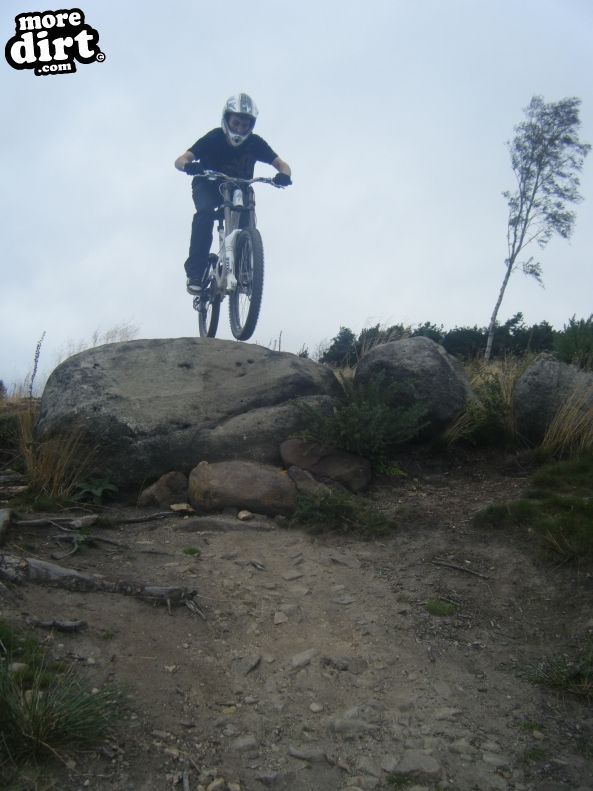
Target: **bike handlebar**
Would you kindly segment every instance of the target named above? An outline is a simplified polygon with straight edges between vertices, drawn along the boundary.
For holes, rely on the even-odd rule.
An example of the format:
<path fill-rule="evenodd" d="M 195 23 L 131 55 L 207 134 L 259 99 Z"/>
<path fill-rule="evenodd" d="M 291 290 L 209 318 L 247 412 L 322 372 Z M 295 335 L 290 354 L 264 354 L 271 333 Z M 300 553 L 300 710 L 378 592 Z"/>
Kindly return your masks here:
<path fill-rule="evenodd" d="M 258 182 L 271 184 L 273 186 L 277 187 L 281 186 L 274 182 L 273 178 L 263 177 L 256 177 L 248 179 L 231 176 L 215 170 L 204 170 L 204 174 L 198 174 L 196 178 L 204 178 L 212 180 L 223 179 L 227 182 L 241 184 L 250 184 Z"/>

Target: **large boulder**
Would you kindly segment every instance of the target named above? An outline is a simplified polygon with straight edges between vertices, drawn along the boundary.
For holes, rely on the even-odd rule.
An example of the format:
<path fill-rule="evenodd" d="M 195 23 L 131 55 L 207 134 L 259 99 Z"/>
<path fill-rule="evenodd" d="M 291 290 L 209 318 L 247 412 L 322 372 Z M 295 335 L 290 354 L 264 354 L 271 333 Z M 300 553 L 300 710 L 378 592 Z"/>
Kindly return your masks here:
<path fill-rule="evenodd" d="M 201 461 L 189 474 L 188 500 L 197 512 L 221 511 L 227 508 L 245 509 L 267 515 L 290 515 L 296 507 L 296 487 L 286 472 L 271 466 L 249 461 L 234 461 L 213 463 Z"/>
<path fill-rule="evenodd" d="M 584 411 L 593 409 L 593 374 L 579 369 L 575 366 L 560 362 L 550 355 L 546 354 L 540 357 L 530 366 L 523 373 L 517 380 L 513 395 L 513 409 L 518 432 L 529 441 L 536 443 L 541 442 L 552 421 L 562 406 L 570 403 L 577 409 Z"/>
<path fill-rule="evenodd" d="M 393 390 L 392 405 L 397 407 L 421 404 L 427 409 L 424 419 L 427 424 L 423 434 L 428 435 L 438 434 L 461 414 L 470 400 L 475 398 L 462 365 L 441 346 L 428 338 L 419 336 L 390 342 L 376 346 L 361 359 L 356 369 L 355 382 L 366 383 L 381 374 L 385 383 L 400 385 Z"/>
<path fill-rule="evenodd" d="M 172 469 L 188 473 L 199 461 L 234 458 L 251 459 L 268 463 L 280 462 L 279 444 L 292 433 L 302 428 L 305 418 L 298 405 L 302 401 L 330 407 L 332 394 L 336 389 L 336 379 L 331 371 L 310 360 L 253 345 L 213 339 L 181 338 L 177 339 L 141 340 L 100 346 L 75 355 L 58 366 L 49 378 L 43 394 L 36 432 L 40 440 L 78 431 L 85 445 L 95 450 L 104 477 L 108 477 L 122 489 L 155 479 Z"/>

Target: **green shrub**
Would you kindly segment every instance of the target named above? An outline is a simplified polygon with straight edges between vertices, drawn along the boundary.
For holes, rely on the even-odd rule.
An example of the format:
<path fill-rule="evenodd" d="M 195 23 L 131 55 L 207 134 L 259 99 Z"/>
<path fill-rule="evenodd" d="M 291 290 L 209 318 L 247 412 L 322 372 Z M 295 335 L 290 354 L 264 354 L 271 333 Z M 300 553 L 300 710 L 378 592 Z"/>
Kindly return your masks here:
<path fill-rule="evenodd" d="M 469 402 L 465 410 L 445 434 L 445 439 L 450 443 L 462 441 L 478 446 L 499 447 L 513 447 L 518 441 L 512 406 L 514 387 L 519 376 L 526 366 L 526 360 L 512 357 L 490 362 L 480 361 L 467 367 L 471 386 L 478 399 Z"/>
<path fill-rule="evenodd" d="M 571 496 L 587 498 L 593 494 L 593 456 L 584 456 L 578 459 L 550 463 L 542 467 L 533 474 L 530 480 L 530 495 L 535 492 L 536 497 L 544 497 L 550 493 L 571 495 Z"/>
<path fill-rule="evenodd" d="M 540 447 L 541 453 L 558 458 L 565 458 L 580 457 L 588 453 L 593 453 L 593 385 L 577 386 L 561 404 L 548 427 Z"/>
<path fill-rule="evenodd" d="M 291 525 L 302 526 L 314 533 L 332 532 L 343 533 L 353 533 L 369 537 L 386 534 L 395 527 L 394 523 L 383 514 L 371 503 L 358 496 L 330 491 L 325 494 L 314 496 L 298 494 L 296 510 L 291 518 Z"/>
<path fill-rule="evenodd" d="M 571 653 L 567 653 L 544 660 L 534 669 L 528 675 L 531 681 L 574 695 L 582 697 L 589 702 L 593 702 L 593 640 L 589 638 L 584 644 Z"/>
<path fill-rule="evenodd" d="M 564 325 L 563 331 L 556 334 L 554 340 L 554 350 L 561 361 L 593 371 L 593 313 L 589 318 L 576 320 L 575 315 L 570 319 L 568 325 Z"/>
<path fill-rule="evenodd" d="M 317 443 L 351 452 L 368 459 L 376 470 L 385 470 L 389 465 L 389 461 L 397 447 L 416 437 L 424 426 L 423 420 L 427 409 L 421 404 L 406 406 L 392 406 L 396 402 L 406 397 L 400 385 L 385 383 L 384 375 L 378 375 L 365 384 L 342 378 L 342 395 L 330 416 L 320 409 L 305 404 L 301 406 L 308 426 L 301 436 Z"/>
<path fill-rule="evenodd" d="M 528 490 L 526 498 L 490 506 L 474 516 L 474 525 L 491 528 L 514 528 L 523 529 L 537 537 L 544 548 L 565 560 L 593 558 L 593 458 L 585 458 L 577 461 L 556 463 L 542 469 L 532 479 L 532 488 Z"/>
<path fill-rule="evenodd" d="M 51 660 L 36 640 L 15 629 L 5 622 L 0 622 L 0 785 L 8 783 L 20 764 L 31 759 L 55 754 L 58 750 L 90 744 L 100 738 L 122 713 L 123 696 L 117 688 L 109 686 L 91 692 L 78 669 L 73 665 L 64 668 Z M 22 668 L 15 673 L 14 662 L 22 664 Z"/>
<path fill-rule="evenodd" d="M 81 481 L 73 485 L 76 492 L 71 498 L 72 500 L 95 505 L 100 505 L 111 496 L 118 492 L 118 487 L 111 482 L 108 478 L 92 477 L 87 480 Z"/>
<path fill-rule="evenodd" d="M 425 606 L 428 613 L 434 616 L 441 617 L 451 616 L 457 611 L 457 607 L 451 602 L 441 599 L 432 599 L 427 601 Z"/>

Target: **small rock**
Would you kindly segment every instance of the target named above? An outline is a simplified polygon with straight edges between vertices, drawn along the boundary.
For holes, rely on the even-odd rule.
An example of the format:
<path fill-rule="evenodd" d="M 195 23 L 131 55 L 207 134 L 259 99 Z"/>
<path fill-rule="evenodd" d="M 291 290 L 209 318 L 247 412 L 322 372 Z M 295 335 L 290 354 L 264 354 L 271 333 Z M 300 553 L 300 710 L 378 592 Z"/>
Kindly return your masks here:
<path fill-rule="evenodd" d="M 394 773 L 399 762 L 399 760 L 396 756 L 392 755 L 387 755 L 382 758 L 381 764 L 381 769 L 388 773 Z"/>
<path fill-rule="evenodd" d="M 312 497 L 321 496 L 330 492 L 329 487 L 322 483 L 316 480 L 310 472 L 293 465 L 289 467 L 287 471 L 289 476 L 293 481 L 301 494 L 307 495 Z"/>
<path fill-rule="evenodd" d="M 272 787 L 276 782 L 280 776 L 278 772 L 266 771 L 256 775 L 256 780 L 268 787 Z"/>
<path fill-rule="evenodd" d="M 359 569 L 361 566 L 361 562 L 357 558 L 343 554 L 339 554 L 334 552 L 335 553 L 330 553 L 329 558 L 332 562 L 338 565 L 342 565 L 352 569 Z"/>
<path fill-rule="evenodd" d="M 195 512 L 189 503 L 174 503 L 169 506 L 170 510 L 176 513 L 183 513 L 194 514 Z"/>
<path fill-rule="evenodd" d="M 241 672 L 245 675 L 247 675 L 257 668 L 260 664 L 262 659 L 261 655 L 253 655 L 253 656 L 244 658 L 239 664 L 239 668 Z"/>
<path fill-rule="evenodd" d="M 331 600 L 334 603 L 345 606 L 352 604 L 355 600 L 355 598 L 349 594 L 344 594 L 333 597 Z"/>
<path fill-rule="evenodd" d="M 310 704 L 309 708 L 311 712 L 316 713 L 320 713 L 324 708 L 322 704 L 315 702 L 314 702 Z"/>
<path fill-rule="evenodd" d="M 417 750 L 411 750 L 405 753 L 395 770 L 395 774 L 400 775 L 405 775 L 423 781 L 431 781 L 438 780 L 441 775 L 441 767 L 437 760 L 433 757 Z"/>
<path fill-rule="evenodd" d="M 482 750 L 486 752 L 499 752 L 501 748 L 498 742 L 493 739 L 489 739 L 482 743 L 481 746 Z"/>
<path fill-rule="evenodd" d="M 304 586 L 300 586 L 291 586 L 288 591 L 294 596 L 303 597 L 311 593 L 311 589 Z"/>
<path fill-rule="evenodd" d="M 299 579 L 303 577 L 303 573 L 295 569 L 282 574 L 282 578 L 287 581 L 293 581 Z"/>
<path fill-rule="evenodd" d="M 284 623 L 285 623 L 289 620 L 287 615 L 285 613 L 281 612 L 276 612 L 274 615 L 274 624 L 277 625 Z"/>
<path fill-rule="evenodd" d="M 510 764 L 508 759 L 501 754 L 488 752 L 482 752 L 482 761 L 487 764 L 496 768 L 497 769 L 508 768 Z"/>
<path fill-rule="evenodd" d="M 451 743 L 450 748 L 451 751 L 462 755 L 471 755 L 476 753 L 476 749 L 471 745 L 467 739 L 461 738 Z"/>
<path fill-rule="evenodd" d="M 326 763 L 327 759 L 324 751 L 318 748 L 309 748 L 299 749 L 289 745 L 288 751 L 288 755 L 294 758 L 312 763 Z"/>
<path fill-rule="evenodd" d="M 367 733 L 379 730 L 378 726 L 369 723 L 359 719 L 349 718 L 336 718 L 330 722 L 330 728 L 337 734 L 341 735 L 346 739 L 355 737 Z"/>
<path fill-rule="evenodd" d="M 231 747 L 234 751 L 239 752 L 243 752 L 255 749 L 257 746 L 257 742 L 254 736 L 250 735 L 246 735 L 237 739 L 232 743 Z"/>
<path fill-rule="evenodd" d="M 241 521 L 248 521 L 253 519 L 254 518 L 254 514 L 250 511 L 245 509 L 238 511 L 237 518 Z"/>
<path fill-rule="evenodd" d="M 364 757 L 358 762 L 357 769 L 361 774 L 365 775 L 369 775 L 377 778 L 381 778 L 381 766 L 370 758 Z"/>
<path fill-rule="evenodd" d="M 461 713 L 461 709 L 457 708 L 446 707 L 436 710 L 433 715 L 435 720 L 450 720 L 454 718 Z"/>
<path fill-rule="evenodd" d="M 311 648 L 293 656 L 290 661 L 291 665 L 293 669 L 300 669 L 308 665 L 317 654 L 318 650 L 314 648 Z"/>

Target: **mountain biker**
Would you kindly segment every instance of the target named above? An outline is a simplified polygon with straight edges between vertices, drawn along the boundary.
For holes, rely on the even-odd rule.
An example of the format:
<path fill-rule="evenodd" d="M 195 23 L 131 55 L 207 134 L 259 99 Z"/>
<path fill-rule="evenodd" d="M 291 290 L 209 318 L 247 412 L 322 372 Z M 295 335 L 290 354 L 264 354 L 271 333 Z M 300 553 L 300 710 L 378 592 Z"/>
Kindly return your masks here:
<path fill-rule="evenodd" d="M 223 108 L 221 126 L 213 129 L 199 139 L 185 152 L 175 160 L 175 168 L 194 176 L 203 173 L 205 169 L 218 171 L 234 177 L 248 179 L 253 177 L 255 163 L 259 161 L 272 165 L 278 172 L 274 177 L 274 183 L 283 187 L 291 184 L 291 170 L 288 164 L 282 160 L 263 138 L 252 133 L 259 111 L 251 98 L 243 92 L 229 97 Z M 215 212 L 221 201 L 218 181 L 194 178 L 192 182 L 192 196 L 196 210 L 192 222 L 189 255 L 185 263 L 188 293 L 195 295 L 200 294 L 202 279 L 208 264 L 208 257 L 212 243 Z"/>

